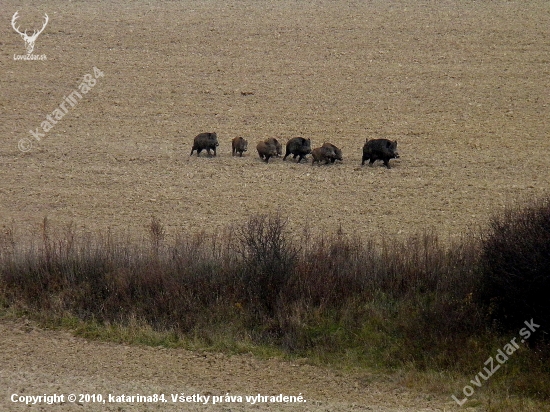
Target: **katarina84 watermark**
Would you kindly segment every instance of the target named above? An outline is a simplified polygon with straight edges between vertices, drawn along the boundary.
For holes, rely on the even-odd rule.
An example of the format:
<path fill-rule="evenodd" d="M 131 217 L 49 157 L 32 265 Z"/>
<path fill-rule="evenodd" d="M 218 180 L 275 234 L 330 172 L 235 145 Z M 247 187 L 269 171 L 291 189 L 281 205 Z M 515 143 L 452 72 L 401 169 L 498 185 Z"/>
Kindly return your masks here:
<path fill-rule="evenodd" d="M 34 139 L 39 143 L 51 129 L 68 113 L 70 109 L 74 108 L 78 102 L 86 94 L 97 84 L 97 79 L 104 77 L 104 73 L 95 66 L 92 68 L 93 74 L 84 74 L 82 82 L 78 85 L 77 89 L 73 90 L 68 96 L 63 96 L 63 100 L 59 106 L 49 114 L 46 116 L 45 120 L 41 122 L 40 126 L 34 130 L 29 130 L 29 132 Z M 22 152 L 27 152 L 31 150 L 33 143 L 31 139 L 25 137 L 19 140 L 18 147 Z"/>
<path fill-rule="evenodd" d="M 509 358 L 520 346 L 516 341 L 517 337 L 514 337 L 510 342 L 503 346 L 503 348 L 497 350 L 497 354 L 488 358 L 484 363 L 485 366 L 482 371 L 478 372 L 474 378 L 469 382 L 473 385 L 465 385 L 462 391 L 465 397 L 459 400 L 454 394 L 450 397 L 461 407 L 475 392 L 474 387 L 481 387 L 484 381 L 487 381 Z M 533 319 L 523 322 L 527 326 L 519 331 L 520 338 L 522 338 L 520 342 L 523 343 L 530 338 L 531 334 L 541 326 L 534 323 Z"/>

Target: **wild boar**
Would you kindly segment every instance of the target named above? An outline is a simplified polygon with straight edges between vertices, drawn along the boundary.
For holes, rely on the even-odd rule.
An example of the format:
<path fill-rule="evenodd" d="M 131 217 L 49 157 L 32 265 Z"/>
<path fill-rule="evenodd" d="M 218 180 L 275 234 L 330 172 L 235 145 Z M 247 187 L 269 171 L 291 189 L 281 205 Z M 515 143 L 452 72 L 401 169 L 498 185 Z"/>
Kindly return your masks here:
<path fill-rule="evenodd" d="M 202 150 L 207 150 L 209 157 L 211 154 L 210 150 L 213 150 L 215 157 L 216 155 L 216 147 L 219 145 L 216 133 L 201 133 L 194 138 L 193 146 L 191 152 L 190 157 L 196 149 L 197 153 L 197 158 Z"/>
<path fill-rule="evenodd" d="M 306 139 L 302 137 L 296 137 L 289 140 L 286 145 L 286 152 L 283 158 L 284 161 L 288 155 L 292 154 L 294 159 L 298 158 L 298 163 L 303 159 L 309 154 L 311 153 L 311 142 L 310 138 Z"/>
<path fill-rule="evenodd" d="M 316 161 L 321 165 L 321 161 L 325 161 L 325 164 L 329 164 L 337 156 L 335 151 L 332 147 L 322 146 L 323 147 L 316 148 L 312 150 L 312 167 Z"/>
<path fill-rule="evenodd" d="M 280 157 L 282 154 L 282 146 L 280 142 L 275 138 L 269 138 L 264 141 L 267 143 L 269 143 L 275 145 L 277 153 L 277 157 Z"/>
<path fill-rule="evenodd" d="M 243 152 L 247 152 L 248 143 L 249 142 L 242 137 L 235 137 L 232 141 L 232 156 L 235 156 L 238 152 L 241 158 L 243 154 Z"/>
<path fill-rule="evenodd" d="M 264 160 L 267 164 L 271 157 L 276 157 L 277 155 L 277 148 L 275 144 L 266 140 L 267 141 L 262 141 L 257 144 L 257 150 L 260 158 Z"/>
<path fill-rule="evenodd" d="M 397 150 L 397 141 L 393 141 L 386 139 L 374 139 L 372 140 L 366 139 L 363 149 L 362 165 L 364 165 L 365 161 L 368 160 L 371 167 L 375 160 L 382 160 L 385 166 L 390 170 L 389 160 L 395 158 L 399 158 L 399 154 Z"/>
<path fill-rule="evenodd" d="M 334 156 L 331 160 L 331 163 L 333 163 L 337 160 L 343 161 L 343 157 L 342 150 L 330 143 L 326 142 L 321 146 L 324 147 L 329 147 L 333 149 L 335 153 L 335 158 Z"/>

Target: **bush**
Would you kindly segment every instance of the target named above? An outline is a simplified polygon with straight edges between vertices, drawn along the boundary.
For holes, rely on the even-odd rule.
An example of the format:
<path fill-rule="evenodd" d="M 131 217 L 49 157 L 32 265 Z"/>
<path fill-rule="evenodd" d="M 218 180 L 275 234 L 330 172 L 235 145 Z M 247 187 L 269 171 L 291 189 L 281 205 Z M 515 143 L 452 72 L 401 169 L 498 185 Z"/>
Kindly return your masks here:
<path fill-rule="evenodd" d="M 313 237 L 305 230 L 302 238 L 291 237 L 284 217 L 264 215 L 253 216 L 239 226 L 215 233 L 178 234 L 172 239 L 168 238 L 160 221 L 154 217 L 149 225 L 148 238 L 136 243 L 112 235 L 80 236 L 70 227 L 62 233 L 53 231 L 45 219 L 39 238 L 30 244 L 18 241 L 11 227 L 0 233 L 0 305 L 22 310 L 39 317 L 56 318 L 70 316 L 95 325 L 130 327 L 136 323 L 157 332 L 167 331 L 173 336 L 195 339 L 207 345 L 239 346 L 239 342 L 266 345 L 298 355 L 385 368 L 406 367 L 471 371 L 480 366 L 510 335 L 497 335 L 485 326 L 487 308 L 496 317 L 503 320 L 501 313 L 518 316 L 518 321 L 509 323 L 515 331 L 525 320 L 546 321 L 549 312 L 542 296 L 547 289 L 548 245 L 548 201 L 535 208 L 509 214 L 495 221 L 483 244 L 470 237 L 449 245 L 442 244 L 435 233 L 426 232 L 400 240 L 390 239 L 379 243 L 344 234 L 341 230 Z M 524 363 L 511 376 L 526 376 L 534 371 L 545 378 L 550 372 L 537 361 L 550 351 L 542 346 L 526 352 Z M 549 391 L 526 380 L 522 391 L 548 396 Z M 480 288 L 491 304 L 482 305 L 474 298 Z M 484 278 L 480 276 L 480 262 L 484 263 Z"/>
<path fill-rule="evenodd" d="M 280 302 L 281 295 L 286 287 L 296 265 L 298 250 L 291 240 L 286 229 L 287 222 L 278 214 L 273 216 L 259 215 L 251 217 L 245 224 L 237 229 L 236 245 L 238 254 L 241 258 L 242 283 L 244 291 L 243 297 L 258 315 L 263 316 L 273 317 Z"/>
<path fill-rule="evenodd" d="M 542 327 L 534 334 L 536 341 L 544 336 L 543 329 L 549 330 L 550 322 L 550 300 L 548 294 L 550 290 L 550 197 L 542 200 L 534 201 L 524 207 L 506 210 L 503 215 L 493 218 L 490 224 L 490 229 L 483 242 L 481 259 L 483 271 L 483 283 L 481 298 L 492 321 L 505 331 L 516 331 L 522 327 L 524 321 L 532 319 Z"/>

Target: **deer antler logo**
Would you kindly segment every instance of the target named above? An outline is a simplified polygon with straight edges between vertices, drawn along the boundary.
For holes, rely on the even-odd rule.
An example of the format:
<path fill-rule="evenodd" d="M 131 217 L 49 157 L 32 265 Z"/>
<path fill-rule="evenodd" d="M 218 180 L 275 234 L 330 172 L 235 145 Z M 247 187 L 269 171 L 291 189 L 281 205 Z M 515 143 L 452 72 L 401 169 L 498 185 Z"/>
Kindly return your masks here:
<path fill-rule="evenodd" d="M 16 27 L 16 20 L 19 18 L 18 11 L 16 11 L 12 18 L 11 24 L 13 28 L 17 33 L 21 35 L 26 44 L 27 54 L 32 54 L 35 44 L 36 39 L 46 26 L 48 22 L 49 18 L 47 14 L 45 14 L 45 19 L 42 27 L 39 31 L 34 30 L 31 36 L 27 35 L 27 31 L 23 32 L 19 31 L 19 26 Z"/>

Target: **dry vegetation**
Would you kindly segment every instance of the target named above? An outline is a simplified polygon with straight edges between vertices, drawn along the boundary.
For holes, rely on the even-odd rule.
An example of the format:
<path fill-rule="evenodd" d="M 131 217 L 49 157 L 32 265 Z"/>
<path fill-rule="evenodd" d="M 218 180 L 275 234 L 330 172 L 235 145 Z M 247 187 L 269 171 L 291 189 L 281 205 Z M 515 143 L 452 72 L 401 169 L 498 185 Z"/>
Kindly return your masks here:
<path fill-rule="evenodd" d="M 344 368 L 413 372 L 423 377 L 435 373 L 445 377 L 443 388 L 449 392 L 461 392 L 457 377 L 472 373 L 524 326 L 523 321 L 533 320 L 539 328 L 530 339 L 522 339 L 522 348 L 468 403 L 476 406 L 481 398 L 489 410 L 515 410 L 526 401 L 539 405 L 550 397 L 548 361 L 550 350 L 547 340 L 549 303 L 543 291 L 548 290 L 550 199 L 544 200 L 493 219 L 490 230 L 480 242 L 470 239 L 444 247 L 433 232 L 408 238 L 405 242 L 364 243 L 341 233 L 328 237 L 310 237 L 307 233 L 298 241 L 293 239 L 282 216 L 253 216 L 244 224 L 216 234 L 181 235 L 173 242 L 166 242 L 164 228 L 158 218 L 151 219 L 148 243 L 133 244 L 109 234 L 101 237 L 80 237 L 69 227 L 63 234 L 51 229 L 46 218 L 42 225 L 42 239 L 29 247 L 15 238 L 9 229 L 0 244 L 0 303 L 8 313 L 25 314 L 48 325 L 69 327 L 82 336 L 127 342 L 173 347 L 190 346 L 237 352 L 257 347 Z M 421 386 L 424 391 L 434 384 L 433 377 Z"/>

